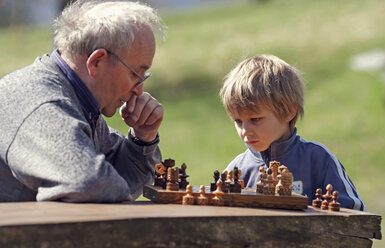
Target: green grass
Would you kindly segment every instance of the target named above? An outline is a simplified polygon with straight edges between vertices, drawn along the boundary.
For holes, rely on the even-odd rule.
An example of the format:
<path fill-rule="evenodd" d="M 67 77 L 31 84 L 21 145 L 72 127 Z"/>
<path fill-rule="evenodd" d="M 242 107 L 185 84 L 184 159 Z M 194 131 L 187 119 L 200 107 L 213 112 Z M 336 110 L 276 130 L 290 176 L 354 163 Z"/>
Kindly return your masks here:
<path fill-rule="evenodd" d="M 378 48 L 385 49 L 385 3 L 381 0 L 328 0 L 322 1 L 292 0 L 288 1 L 271 1 L 190 12 L 162 15 L 168 27 L 166 42 L 158 47 L 152 68 L 153 76 L 145 85 L 145 89 L 158 98 L 165 107 L 165 116 L 160 131 L 161 141 L 160 145 L 164 158 L 175 158 L 177 165 L 187 163 L 188 180 L 194 185 L 207 184 L 212 180 L 212 171 L 221 170 L 238 154 L 245 150 L 245 146 L 238 137 L 219 100 L 218 93 L 223 77 L 243 58 L 263 53 L 275 54 L 302 71 L 307 85 L 305 104 L 305 118 L 298 123 L 299 132 L 305 139 L 322 142 L 340 159 L 367 206 L 367 211 L 385 216 L 385 165 L 385 87 L 379 72 L 355 72 L 349 68 L 350 60 L 355 54 Z M 0 45 L 3 51 L 0 57 L 0 76 L 18 67 L 29 64 L 36 56 L 52 50 L 49 30 L 24 29 L 0 29 Z M 112 126 L 124 132 L 128 131 L 117 115 L 107 120 Z M 384 241 L 374 241 L 374 247 L 385 247 Z"/>

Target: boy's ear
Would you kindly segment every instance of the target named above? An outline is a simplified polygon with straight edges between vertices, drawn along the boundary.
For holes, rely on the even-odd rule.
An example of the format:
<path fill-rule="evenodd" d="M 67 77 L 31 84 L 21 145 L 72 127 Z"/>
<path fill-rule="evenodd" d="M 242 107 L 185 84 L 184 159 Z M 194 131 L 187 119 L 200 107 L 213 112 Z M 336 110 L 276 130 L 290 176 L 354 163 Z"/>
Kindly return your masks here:
<path fill-rule="evenodd" d="M 89 56 L 86 63 L 87 67 L 88 74 L 92 77 L 96 76 L 97 73 L 101 66 L 105 64 L 104 62 L 107 61 L 108 57 L 108 54 L 106 50 L 104 49 L 97 49 Z"/>
<path fill-rule="evenodd" d="M 286 119 L 286 122 L 290 122 L 297 114 L 298 109 L 297 106 L 293 106 L 289 109 L 291 109 L 290 114 L 286 117 L 285 121 Z"/>

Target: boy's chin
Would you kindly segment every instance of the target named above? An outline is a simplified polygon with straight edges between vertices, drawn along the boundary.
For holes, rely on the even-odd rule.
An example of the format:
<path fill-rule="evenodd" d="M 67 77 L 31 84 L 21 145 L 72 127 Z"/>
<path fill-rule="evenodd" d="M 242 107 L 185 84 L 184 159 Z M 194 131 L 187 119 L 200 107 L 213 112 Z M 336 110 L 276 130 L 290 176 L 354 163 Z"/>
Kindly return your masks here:
<path fill-rule="evenodd" d="M 267 150 L 269 148 L 267 147 L 259 146 L 248 144 L 246 144 L 247 146 L 257 152 L 262 152 Z"/>

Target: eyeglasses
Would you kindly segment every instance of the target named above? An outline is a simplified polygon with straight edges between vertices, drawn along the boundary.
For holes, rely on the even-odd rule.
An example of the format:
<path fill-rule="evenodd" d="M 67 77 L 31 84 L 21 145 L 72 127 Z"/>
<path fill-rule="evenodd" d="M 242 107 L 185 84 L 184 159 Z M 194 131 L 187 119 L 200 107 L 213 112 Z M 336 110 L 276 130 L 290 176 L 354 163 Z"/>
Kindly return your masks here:
<path fill-rule="evenodd" d="M 138 73 L 130 66 L 126 63 L 118 56 L 112 52 L 108 50 L 106 50 L 108 54 L 110 54 L 114 56 L 126 67 L 132 72 L 139 78 L 139 81 L 133 86 L 136 87 L 137 87 L 141 85 L 146 79 L 152 75 L 152 73 L 147 71 L 143 77 Z"/>

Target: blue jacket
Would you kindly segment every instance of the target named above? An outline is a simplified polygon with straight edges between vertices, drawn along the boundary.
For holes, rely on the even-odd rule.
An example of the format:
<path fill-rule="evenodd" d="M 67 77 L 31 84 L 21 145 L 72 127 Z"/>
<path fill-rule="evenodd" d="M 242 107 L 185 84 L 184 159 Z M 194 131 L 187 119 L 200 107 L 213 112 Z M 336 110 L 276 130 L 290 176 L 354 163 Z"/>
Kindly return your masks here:
<path fill-rule="evenodd" d="M 267 151 L 257 152 L 250 147 L 243 153 L 239 155 L 227 166 L 226 170 L 231 170 L 236 166 L 242 171 L 242 178 L 245 182 L 245 187 L 250 187 L 255 188 L 259 177 L 259 166 L 264 165 L 266 170 L 268 163 L 275 160 L 286 166 L 293 175 L 293 191 L 300 194 L 308 196 L 308 204 L 310 204 L 315 197 L 315 192 L 317 188 L 321 188 L 324 194 L 326 191 L 326 185 L 331 184 L 334 190 L 339 191 L 339 196 L 338 201 L 342 207 L 365 211 L 365 206 L 353 184 L 339 160 L 323 145 L 319 143 L 306 140 L 297 135 L 297 130 L 294 129 L 292 135 L 288 140 L 281 142 L 273 142 Z"/>

